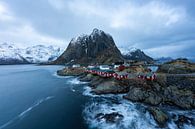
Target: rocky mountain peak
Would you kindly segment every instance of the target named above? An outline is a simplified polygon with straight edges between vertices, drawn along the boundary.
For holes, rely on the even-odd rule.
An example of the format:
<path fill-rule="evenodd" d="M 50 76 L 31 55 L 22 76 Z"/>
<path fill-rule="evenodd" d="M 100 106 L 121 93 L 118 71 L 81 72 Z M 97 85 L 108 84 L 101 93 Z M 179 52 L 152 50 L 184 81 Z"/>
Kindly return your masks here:
<path fill-rule="evenodd" d="M 79 36 L 71 39 L 70 44 L 74 45 L 82 42 L 85 40 L 87 40 L 85 39 L 89 37 L 87 36 L 89 35 L 83 34 Z"/>
<path fill-rule="evenodd" d="M 149 62 L 153 62 L 153 59 L 147 55 L 141 50 L 134 47 L 131 47 L 126 49 L 122 48 L 121 47 L 122 54 L 125 59 L 129 60 L 144 61 Z"/>
<path fill-rule="evenodd" d="M 84 34 L 83 34 L 71 39 L 70 44 L 71 45 L 79 44 L 83 44 L 88 40 L 92 40 L 91 44 L 92 43 L 97 41 L 95 40 L 99 40 L 101 38 L 111 38 L 109 39 L 113 40 L 111 36 L 108 34 L 107 34 L 103 31 L 96 28 L 94 29 L 93 29 L 92 33 L 90 35 Z"/>
<path fill-rule="evenodd" d="M 103 37 L 112 38 L 112 36 L 108 34 L 103 31 L 96 28 L 95 27 L 90 35 L 91 38 L 94 39 L 99 37 L 99 36 Z"/>
<path fill-rule="evenodd" d="M 56 64 L 60 64 L 69 63 L 73 60 L 74 60 L 74 63 L 81 63 L 85 64 L 96 63 L 109 63 L 117 61 L 122 60 L 122 56 L 120 52 L 116 46 L 114 41 L 112 37 L 108 34 L 107 35 L 104 31 L 96 29 L 93 29 L 92 33 L 89 35 L 82 35 L 72 39 L 69 44 L 66 50 L 55 62 Z"/>
<path fill-rule="evenodd" d="M 100 35 L 105 34 L 105 32 L 96 28 L 94 28 L 91 34 L 92 35 Z"/>

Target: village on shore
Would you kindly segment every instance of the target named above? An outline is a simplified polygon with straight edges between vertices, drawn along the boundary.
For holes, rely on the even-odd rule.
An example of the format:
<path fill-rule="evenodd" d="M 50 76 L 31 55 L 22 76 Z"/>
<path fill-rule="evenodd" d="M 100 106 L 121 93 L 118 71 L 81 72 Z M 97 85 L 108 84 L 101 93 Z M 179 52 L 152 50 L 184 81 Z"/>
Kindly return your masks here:
<path fill-rule="evenodd" d="M 147 62 L 142 62 L 132 61 L 131 63 L 129 62 L 116 62 L 112 64 L 108 65 L 102 64 L 104 65 L 97 65 L 99 64 L 91 65 L 86 65 L 88 66 L 77 64 L 69 65 L 65 66 L 65 70 L 69 71 L 71 68 L 70 74 L 69 72 L 70 76 L 72 71 L 73 76 L 79 74 L 81 74 L 82 71 L 86 73 L 96 75 L 105 78 L 114 78 L 118 80 L 128 79 L 137 77 L 140 78 L 152 81 L 156 79 L 156 75 L 155 73 L 157 69 L 158 65 L 151 64 L 147 64 Z M 130 73 L 138 73 L 133 76 L 132 76 L 133 74 Z M 75 70 L 75 74 L 74 72 Z M 60 74 L 59 72 L 58 74 Z M 146 67 L 143 67 L 144 66 Z M 63 73 L 62 74 L 63 76 Z"/>
<path fill-rule="evenodd" d="M 50 64 L 64 65 L 63 69 L 57 71 L 57 74 L 61 76 L 76 76 L 80 81 L 89 82 L 88 85 L 91 89 L 91 93 L 96 95 L 107 94 L 122 94 L 123 98 L 129 101 L 146 105 L 148 111 L 153 117 L 160 127 L 167 127 L 167 124 L 170 119 L 174 121 L 178 128 L 182 128 L 185 123 L 195 125 L 195 120 L 188 116 L 180 115 L 175 118 L 176 114 L 170 116 L 166 111 L 167 106 L 172 109 L 187 110 L 195 110 L 195 64 L 184 58 L 180 58 L 163 63 L 159 63 L 139 49 L 135 49 L 131 50 L 125 55 L 118 49 L 111 35 L 101 30 L 95 28 L 90 35 L 81 35 L 72 39 L 63 54 L 60 56 L 53 62 Z M 121 117 L 121 113 L 113 113 L 109 114 L 106 114 L 105 118 L 112 122 L 115 121 L 116 117 Z"/>
<path fill-rule="evenodd" d="M 140 102 L 144 104 L 149 105 L 148 110 L 154 117 L 160 127 L 166 127 L 166 123 L 169 119 L 173 119 L 165 113 L 167 112 L 162 108 L 165 106 L 170 106 L 174 108 L 178 108 L 182 110 L 193 110 L 195 107 L 195 64 L 190 62 L 185 59 L 178 59 L 160 65 L 148 64 L 143 61 L 134 61 L 126 63 L 122 62 L 117 62 L 110 65 L 82 65 L 79 64 L 67 65 L 64 69 L 57 71 L 57 74 L 61 76 L 75 76 L 79 77 L 79 80 L 82 81 L 89 82 L 89 86 L 91 87 L 94 94 L 126 94 L 122 98 L 135 102 Z M 180 123 L 177 125 L 180 126 L 185 123 L 185 121 L 195 122 L 195 121 L 187 116 L 179 116 L 176 123 Z"/>

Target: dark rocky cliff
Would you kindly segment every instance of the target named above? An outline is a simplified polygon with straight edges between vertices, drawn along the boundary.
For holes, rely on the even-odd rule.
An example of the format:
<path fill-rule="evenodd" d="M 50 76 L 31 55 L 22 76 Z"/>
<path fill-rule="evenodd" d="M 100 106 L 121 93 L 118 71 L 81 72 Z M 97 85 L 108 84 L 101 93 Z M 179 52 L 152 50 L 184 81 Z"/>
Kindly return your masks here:
<path fill-rule="evenodd" d="M 92 33 L 89 35 L 83 35 L 72 39 L 69 44 L 67 48 L 63 54 L 56 60 L 55 59 L 54 64 L 67 64 L 69 63 L 74 64 L 72 63 L 87 64 L 95 63 L 106 64 L 124 60 L 121 54 L 121 53 L 118 48 L 117 48 L 113 39 L 112 36 L 111 36 L 103 31 L 96 29 L 94 29 Z"/>

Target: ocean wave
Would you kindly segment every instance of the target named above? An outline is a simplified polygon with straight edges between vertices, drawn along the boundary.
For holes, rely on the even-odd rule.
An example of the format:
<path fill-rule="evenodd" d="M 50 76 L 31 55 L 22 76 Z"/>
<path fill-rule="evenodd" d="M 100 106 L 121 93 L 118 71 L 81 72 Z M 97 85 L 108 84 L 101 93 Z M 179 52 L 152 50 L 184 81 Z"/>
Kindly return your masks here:
<path fill-rule="evenodd" d="M 0 125 L 0 129 L 2 129 L 9 125 L 15 121 L 19 119 L 23 119 L 27 114 L 28 113 L 36 107 L 40 105 L 42 103 L 55 97 L 53 96 L 48 96 L 48 97 L 41 99 L 37 101 L 31 106 L 25 110 L 17 116 L 6 123 L 1 126 Z"/>
<path fill-rule="evenodd" d="M 19 118 L 22 118 L 29 112 L 34 108 L 36 107 L 45 101 L 49 100 L 50 99 L 54 98 L 54 96 L 49 96 L 43 99 L 41 99 L 36 102 L 30 107 L 18 115 Z"/>
<path fill-rule="evenodd" d="M 92 91 L 90 87 L 86 86 L 84 89 L 83 95 L 91 97 L 91 101 L 90 101 L 86 104 L 84 109 L 83 111 L 83 115 L 86 122 L 88 124 L 90 128 L 107 129 L 130 129 L 147 129 L 145 128 L 152 129 L 160 129 L 158 125 L 151 114 L 147 111 L 147 106 L 142 104 L 137 103 L 133 103 L 129 101 L 122 98 L 123 95 L 115 95 L 111 94 L 105 95 L 97 95 L 92 93 L 91 91 Z M 195 119 L 195 114 L 194 110 L 190 111 L 172 110 L 167 110 L 168 115 L 171 116 L 174 114 L 177 116 L 182 115 Z M 109 122 L 103 117 L 102 116 L 100 120 L 97 115 L 102 115 L 111 114 L 113 113 L 117 113 L 123 116 L 122 119 L 116 122 Z M 173 120 L 169 120 L 165 129 L 177 129 L 179 128 Z M 191 124 L 183 124 L 181 129 L 195 129 L 195 126 Z"/>
<path fill-rule="evenodd" d="M 67 79 L 65 78 L 71 78 L 73 76 L 59 76 L 56 71 L 55 73 L 54 71 L 53 76 L 54 76 L 58 78 L 65 79 L 63 78 Z"/>
<path fill-rule="evenodd" d="M 72 87 L 71 86 L 71 91 L 74 92 L 76 92 L 76 90 Z"/>
<path fill-rule="evenodd" d="M 120 97 L 122 98 L 123 95 L 126 95 L 124 94 L 117 94 L 119 95 L 113 94 L 104 94 L 98 95 L 92 92 L 92 88 L 86 85 L 87 86 L 84 86 L 83 90 L 83 94 L 84 96 L 95 97 L 108 97 L 106 98 L 117 97 L 115 96 Z"/>
<path fill-rule="evenodd" d="M 98 97 L 100 96 L 92 93 L 92 89 L 88 86 L 86 86 L 82 89 L 84 90 L 83 93 L 84 96 L 97 97 Z"/>
<path fill-rule="evenodd" d="M 84 116 L 84 118 L 90 127 L 90 128 L 107 129 L 130 129 L 128 128 L 137 129 L 143 129 L 147 128 L 152 129 L 156 129 L 157 125 L 150 115 L 143 107 L 142 111 L 139 107 L 139 109 L 136 108 L 136 105 L 130 102 L 124 101 L 123 102 L 119 104 L 111 102 L 108 100 L 103 99 L 101 100 L 96 100 L 91 102 L 87 104 L 83 112 Z M 104 119 L 97 119 L 98 114 L 106 114 L 117 113 L 123 116 L 121 120 L 113 123 L 108 122 Z M 149 120 L 148 117 L 151 117 Z"/>
<path fill-rule="evenodd" d="M 69 80 L 68 79 L 68 83 L 79 85 L 77 84 L 87 84 L 89 82 L 82 82 L 77 78 L 73 78 Z"/>

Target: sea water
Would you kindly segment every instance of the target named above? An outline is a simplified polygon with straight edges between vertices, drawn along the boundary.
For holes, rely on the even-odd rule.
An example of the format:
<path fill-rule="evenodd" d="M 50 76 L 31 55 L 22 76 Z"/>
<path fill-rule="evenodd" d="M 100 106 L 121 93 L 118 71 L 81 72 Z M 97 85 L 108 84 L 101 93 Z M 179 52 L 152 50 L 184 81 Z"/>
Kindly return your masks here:
<path fill-rule="evenodd" d="M 119 95 L 108 94 L 106 95 L 96 95 L 91 92 L 91 88 L 89 87 L 87 82 L 80 82 L 78 78 L 69 76 L 63 77 L 57 76 L 56 71 L 62 68 L 62 66 L 47 66 L 25 65 L 8 65 L 6 66 L 0 66 L 0 103 L 1 101 L 0 110 L 0 129 L 147 129 L 159 129 L 158 125 L 147 110 L 147 106 L 139 103 L 134 103 L 122 98 L 123 94 Z M 124 116 L 121 120 L 114 123 L 106 122 L 106 119 L 96 119 L 97 114 L 101 113 L 104 114 L 108 114 L 116 112 Z M 177 115 L 184 115 L 195 119 L 195 114 L 194 110 L 189 111 L 185 111 L 173 109 L 166 109 L 168 115 L 176 114 Z M 177 129 L 177 126 L 173 120 L 169 120 L 166 129 Z M 181 127 L 184 129 L 195 129 L 195 126 L 191 124 L 185 124 Z"/>

